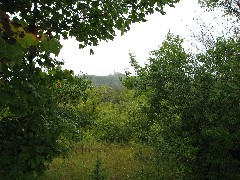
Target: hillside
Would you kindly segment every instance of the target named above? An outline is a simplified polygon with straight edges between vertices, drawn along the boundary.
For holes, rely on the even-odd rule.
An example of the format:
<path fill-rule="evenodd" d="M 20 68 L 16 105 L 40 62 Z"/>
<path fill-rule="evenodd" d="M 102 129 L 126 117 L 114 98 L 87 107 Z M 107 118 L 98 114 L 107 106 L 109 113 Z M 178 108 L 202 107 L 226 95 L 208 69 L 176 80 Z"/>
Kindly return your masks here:
<path fill-rule="evenodd" d="M 122 85 L 120 79 L 120 77 L 124 77 L 125 75 L 121 73 L 116 72 L 113 74 L 111 74 L 107 76 L 100 76 L 92 75 L 88 75 L 88 77 L 90 77 L 92 81 L 94 86 L 102 86 L 102 85 L 106 86 L 121 87 Z"/>

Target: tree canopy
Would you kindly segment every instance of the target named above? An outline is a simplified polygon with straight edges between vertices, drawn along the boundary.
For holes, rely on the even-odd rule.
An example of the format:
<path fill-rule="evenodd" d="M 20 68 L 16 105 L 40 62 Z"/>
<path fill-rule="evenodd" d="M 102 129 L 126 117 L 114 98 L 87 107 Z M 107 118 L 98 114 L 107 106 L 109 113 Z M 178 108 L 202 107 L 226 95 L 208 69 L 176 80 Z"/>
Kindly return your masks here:
<path fill-rule="evenodd" d="M 170 0 L 166 1 L 156 0 L 131 1 L 127 0 L 83 0 L 62 0 L 58 1 L 44 0 L 45 1 L 31 0 L 30 1 L 22 0 L 16 1 L 4 0 L 0 4 L 0 8 L 3 12 L 8 13 L 20 21 L 24 22 L 33 27 L 37 25 L 40 35 L 48 30 L 49 30 L 53 33 L 60 34 L 64 37 L 73 36 L 81 43 L 81 47 L 88 45 L 97 45 L 100 40 L 104 40 L 113 39 L 115 33 L 115 29 L 125 32 L 130 29 L 130 23 L 145 21 L 145 15 L 151 14 L 155 11 L 158 11 L 164 15 L 163 7 L 166 5 L 172 6 L 180 0 Z"/>

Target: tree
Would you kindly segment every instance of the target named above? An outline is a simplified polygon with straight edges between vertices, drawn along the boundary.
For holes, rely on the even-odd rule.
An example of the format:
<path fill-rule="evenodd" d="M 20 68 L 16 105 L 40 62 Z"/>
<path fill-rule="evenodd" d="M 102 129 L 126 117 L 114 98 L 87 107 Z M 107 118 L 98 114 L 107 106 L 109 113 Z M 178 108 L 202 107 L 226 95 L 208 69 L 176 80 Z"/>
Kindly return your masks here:
<path fill-rule="evenodd" d="M 186 53 L 182 47 L 182 40 L 178 37 L 169 34 L 166 40 L 158 50 L 152 52 L 152 56 L 149 60 L 149 64 L 142 68 L 136 64 L 136 60 L 132 61 L 135 67 L 137 72 L 140 72 L 139 76 L 134 77 L 136 88 L 144 87 L 142 92 L 146 95 L 148 102 L 148 109 L 144 111 L 148 117 L 150 129 L 148 142 L 155 148 L 157 160 L 164 168 L 168 167 L 172 173 L 167 177 L 162 177 L 168 179 L 172 178 L 189 179 L 239 179 L 240 157 L 239 134 L 240 97 L 238 92 L 240 88 L 239 79 L 240 75 L 239 70 L 239 39 L 218 39 L 214 47 L 209 48 L 206 52 L 193 56 Z"/>
<path fill-rule="evenodd" d="M 112 0 L 103 1 L 89 0 L 85 1 L 63 0 L 56 1 L 46 0 L 41 1 L 35 0 L 1 0 L 0 5 L 0 93 L 0 156 L 1 160 L 0 165 L 0 179 L 20 179 L 31 178 L 35 175 L 44 171 L 47 167 L 47 162 L 51 162 L 53 158 L 65 152 L 66 148 L 65 140 L 72 131 L 76 130 L 76 125 L 69 116 L 65 116 L 59 100 L 59 95 L 56 90 L 56 85 L 63 83 L 68 79 L 72 79 L 72 72 L 67 70 L 61 70 L 62 63 L 57 61 L 55 58 L 59 53 L 61 48 L 60 37 L 67 38 L 73 35 L 80 43 L 79 47 L 82 48 L 88 45 L 97 45 L 100 40 L 112 40 L 115 34 L 115 29 L 119 30 L 123 33 L 130 29 L 130 23 L 145 21 L 145 16 L 156 11 L 164 14 L 163 7 L 166 5 L 172 6 L 180 0 L 172 0 L 164 1 L 158 0 L 144 1 Z"/>
<path fill-rule="evenodd" d="M 197 14 L 194 18 L 194 23 L 195 24 L 188 28 L 190 28 L 191 36 L 191 41 L 190 39 L 191 45 L 191 51 L 196 53 L 196 51 L 206 51 L 206 50 L 214 47 L 219 37 L 226 39 L 229 39 L 230 37 L 234 38 L 238 36 L 239 30 L 239 21 L 235 18 L 229 15 L 224 15 L 224 12 L 220 11 L 218 10 L 220 9 L 216 9 L 211 11 L 206 11 L 202 14 Z M 206 14 L 207 16 L 204 15 Z"/>
<path fill-rule="evenodd" d="M 238 0 L 217 0 L 219 1 L 213 0 L 199 0 L 199 4 L 200 3 L 204 6 L 209 8 L 212 9 L 216 7 L 222 7 L 224 8 L 226 13 L 234 16 L 238 18 L 239 20 L 240 18 L 240 1 Z"/>

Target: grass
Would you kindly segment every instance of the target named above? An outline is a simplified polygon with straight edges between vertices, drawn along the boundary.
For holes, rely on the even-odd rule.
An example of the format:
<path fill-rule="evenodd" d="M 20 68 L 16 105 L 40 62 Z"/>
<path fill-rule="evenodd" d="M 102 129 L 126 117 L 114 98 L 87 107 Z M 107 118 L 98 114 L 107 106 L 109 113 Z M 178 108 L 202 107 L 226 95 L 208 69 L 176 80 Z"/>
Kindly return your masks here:
<path fill-rule="evenodd" d="M 156 179 L 157 175 L 154 166 L 152 162 L 151 157 L 152 152 L 150 148 L 142 145 L 137 146 L 135 145 L 117 144 L 95 143 L 84 145 L 80 143 L 73 147 L 66 158 L 56 158 L 52 163 L 49 170 L 42 176 L 37 179 L 42 180 L 65 180 L 72 179 L 76 180 L 99 179 L 109 179 L 113 180 L 130 179 Z"/>

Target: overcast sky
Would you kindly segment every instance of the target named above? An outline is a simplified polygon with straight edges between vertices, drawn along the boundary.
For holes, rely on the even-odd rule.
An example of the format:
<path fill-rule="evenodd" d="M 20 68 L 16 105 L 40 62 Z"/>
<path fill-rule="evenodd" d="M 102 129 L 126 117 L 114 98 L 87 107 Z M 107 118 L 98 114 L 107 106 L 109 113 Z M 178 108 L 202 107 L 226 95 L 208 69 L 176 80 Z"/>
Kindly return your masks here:
<path fill-rule="evenodd" d="M 105 42 L 101 42 L 98 47 L 93 47 L 94 55 L 90 55 L 90 47 L 80 50 L 78 48 L 78 42 L 73 39 L 66 40 L 61 42 L 63 46 L 59 58 L 64 60 L 65 62 L 64 68 L 73 70 L 78 75 L 80 71 L 92 75 L 106 75 L 113 74 L 115 71 L 124 73 L 125 69 L 130 69 L 131 71 L 129 52 L 136 54 L 138 63 L 143 64 L 148 61 L 147 60 L 149 56 L 149 52 L 158 48 L 158 47 L 165 38 L 169 30 L 174 34 L 178 34 L 184 38 L 187 38 L 191 35 L 190 30 L 193 29 L 194 22 L 193 18 L 202 14 L 203 11 L 197 3 L 197 0 L 183 0 L 176 4 L 175 8 L 165 7 L 166 15 L 162 15 L 159 13 L 155 13 L 147 17 L 147 22 L 131 24 L 131 30 L 122 36 L 116 36 L 113 41 Z"/>

